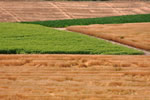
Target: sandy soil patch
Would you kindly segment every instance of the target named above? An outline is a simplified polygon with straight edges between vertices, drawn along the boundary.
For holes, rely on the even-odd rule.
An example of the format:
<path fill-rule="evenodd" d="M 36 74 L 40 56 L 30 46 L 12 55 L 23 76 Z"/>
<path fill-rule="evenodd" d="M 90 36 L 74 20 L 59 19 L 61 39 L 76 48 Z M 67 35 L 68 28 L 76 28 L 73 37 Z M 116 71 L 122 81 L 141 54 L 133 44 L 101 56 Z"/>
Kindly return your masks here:
<path fill-rule="evenodd" d="M 149 92 L 150 84 L 150 56 L 121 56 L 85 55 L 0 55 L 0 99 L 5 100 L 65 100 L 123 100 L 150 100 L 150 90 Z"/>
<path fill-rule="evenodd" d="M 106 24 L 104 25 L 100 24 L 83 26 L 73 26 L 67 27 L 67 30 L 78 32 L 94 36 L 110 40 L 118 42 L 132 46 L 149 51 L 150 51 L 150 27 L 149 29 L 150 23 L 128 23 L 126 24 Z"/>
<path fill-rule="evenodd" d="M 146 14 L 150 13 L 150 5 L 149 1 L 122 1 L 124 2 L 119 1 L 109 2 L 80 2 L 76 1 L 70 2 L 63 2 L 41 1 L 34 1 L 30 0 L 30 1 L 21 1 L 4 0 L 0 0 L 0 22 L 11 22 L 30 21 L 34 21 L 53 20 L 71 19 L 78 18 L 92 18 L 96 17 L 115 16 L 125 15 L 142 14 Z"/>

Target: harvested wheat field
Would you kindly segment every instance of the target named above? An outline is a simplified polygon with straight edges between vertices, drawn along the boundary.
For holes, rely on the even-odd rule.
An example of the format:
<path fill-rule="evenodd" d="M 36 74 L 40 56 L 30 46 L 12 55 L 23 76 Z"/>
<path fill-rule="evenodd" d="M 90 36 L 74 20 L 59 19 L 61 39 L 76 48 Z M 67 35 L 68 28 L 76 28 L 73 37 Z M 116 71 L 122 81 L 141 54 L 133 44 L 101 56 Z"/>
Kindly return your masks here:
<path fill-rule="evenodd" d="M 126 15 L 143 14 L 149 14 L 150 12 L 150 2 L 148 1 L 117 1 L 111 2 L 113 1 L 107 2 L 103 2 L 99 1 L 95 2 L 80 1 L 82 2 L 76 1 L 70 1 L 72 2 L 64 1 L 60 2 L 60 1 L 55 2 L 53 1 L 45 1 L 27 0 L 28 1 L 23 0 L 17 1 L 13 0 L 0 0 L 0 22 L 12 22 L 31 21 L 36 21 L 55 20 L 69 19 L 84 18 L 93 18 L 97 17 L 114 16 Z"/>
<path fill-rule="evenodd" d="M 0 55 L 0 100 L 150 100 L 150 71 L 149 73 L 150 67 L 150 56 L 120 56 L 98 55 Z"/>
<path fill-rule="evenodd" d="M 136 47 L 137 48 L 144 49 L 148 51 L 150 51 L 150 23 L 128 23 L 124 24 L 99 24 L 84 26 L 71 26 L 67 28 L 68 30 L 82 33 L 98 37 L 103 38 L 109 40 L 115 41 L 121 43 Z"/>

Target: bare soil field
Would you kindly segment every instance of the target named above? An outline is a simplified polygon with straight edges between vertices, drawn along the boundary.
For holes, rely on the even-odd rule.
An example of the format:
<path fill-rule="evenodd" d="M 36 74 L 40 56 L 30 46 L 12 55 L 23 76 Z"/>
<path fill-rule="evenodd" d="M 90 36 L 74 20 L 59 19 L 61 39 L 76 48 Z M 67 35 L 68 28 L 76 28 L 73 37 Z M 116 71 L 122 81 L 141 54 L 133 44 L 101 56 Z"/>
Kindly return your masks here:
<path fill-rule="evenodd" d="M 89 55 L 0 55 L 0 99 L 3 100 L 150 100 L 150 60 L 150 56 L 123 56 Z"/>
<path fill-rule="evenodd" d="M 106 25 L 100 24 L 91 25 L 85 26 L 87 25 L 83 26 L 73 26 L 67 27 L 67 30 L 78 32 L 94 36 L 102 38 L 109 40 L 115 41 L 121 43 L 136 47 L 137 48 L 143 49 L 149 51 L 150 51 L 150 27 L 149 29 L 150 23 L 128 23 L 126 24 L 104 24 Z"/>
<path fill-rule="evenodd" d="M 0 22 L 13 22 L 30 21 L 34 21 L 53 20 L 69 19 L 80 18 L 91 18 L 96 17 L 115 16 L 124 15 L 141 14 L 145 14 L 150 13 L 150 2 L 148 1 L 126 1 L 102 2 L 79 2 L 75 1 L 69 2 L 66 1 L 62 2 L 42 1 L 5 1 L 1 0 L 0 3 Z"/>

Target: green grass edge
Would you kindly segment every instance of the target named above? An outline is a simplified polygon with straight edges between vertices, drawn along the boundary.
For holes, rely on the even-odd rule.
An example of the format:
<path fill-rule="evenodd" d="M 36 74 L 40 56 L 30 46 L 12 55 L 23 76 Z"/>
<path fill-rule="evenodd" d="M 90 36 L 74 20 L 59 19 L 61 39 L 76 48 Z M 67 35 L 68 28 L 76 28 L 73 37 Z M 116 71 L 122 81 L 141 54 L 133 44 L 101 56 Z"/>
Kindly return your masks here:
<path fill-rule="evenodd" d="M 106 17 L 96 18 L 92 18 L 76 19 L 70 19 L 60 20 L 56 20 L 40 21 L 25 22 L 21 22 L 19 23 L 33 24 L 37 24 L 49 27 L 57 27 L 55 28 L 62 27 L 66 27 L 74 25 L 83 25 L 98 24 L 113 24 L 128 23 L 135 23 L 146 22 L 150 22 L 150 14 L 139 14 L 135 15 L 128 15 L 118 16 Z"/>

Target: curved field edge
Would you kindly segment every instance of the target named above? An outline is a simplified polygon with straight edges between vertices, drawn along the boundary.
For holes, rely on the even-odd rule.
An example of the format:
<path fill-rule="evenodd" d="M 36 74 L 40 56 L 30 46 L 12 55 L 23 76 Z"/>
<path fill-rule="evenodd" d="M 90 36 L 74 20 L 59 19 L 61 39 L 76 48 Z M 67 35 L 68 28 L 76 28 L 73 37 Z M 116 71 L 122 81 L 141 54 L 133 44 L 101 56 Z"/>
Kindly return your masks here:
<path fill-rule="evenodd" d="M 41 21 L 25 22 L 20 22 L 22 23 L 33 24 L 37 24 L 49 27 L 65 27 L 73 25 L 83 25 L 98 24 L 113 24 L 126 23 L 130 23 L 145 22 L 150 22 L 150 14 L 140 14 L 136 15 L 130 15 L 116 16 L 110 17 L 94 18 L 78 19 L 73 19 L 61 20 L 57 20 Z"/>
<path fill-rule="evenodd" d="M 116 45 L 106 41 L 92 37 L 87 36 L 82 34 L 78 34 L 71 32 L 62 31 L 53 29 L 46 27 L 38 25 L 34 25 L 15 23 L 0 23 L 1 30 L 0 31 L 0 54 L 119 54 L 117 55 L 125 54 L 129 54 L 133 55 L 140 54 L 144 54 L 143 52 L 129 48 L 122 46 Z"/>
<path fill-rule="evenodd" d="M 100 38 L 102 38 L 108 40 L 117 42 L 123 44 L 135 47 L 136 48 L 142 49 L 148 51 L 150 51 L 149 36 L 150 36 L 149 33 L 150 32 L 149 27 L 150 23 L 130 23 L 126 24 L 106 24 L 102 25 L 98 24 L 94 25 L 96 24 L 91 25 L 71 26 L 67 27 L 66 29 L 73 32 L 78 32 L 84 34 L 91 35 L 89 36 L 94 36 Z M 131 37 L 132 35 L 132 39 Z"/>

